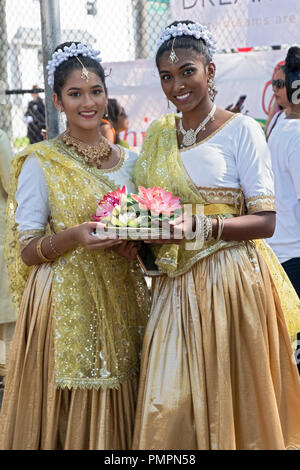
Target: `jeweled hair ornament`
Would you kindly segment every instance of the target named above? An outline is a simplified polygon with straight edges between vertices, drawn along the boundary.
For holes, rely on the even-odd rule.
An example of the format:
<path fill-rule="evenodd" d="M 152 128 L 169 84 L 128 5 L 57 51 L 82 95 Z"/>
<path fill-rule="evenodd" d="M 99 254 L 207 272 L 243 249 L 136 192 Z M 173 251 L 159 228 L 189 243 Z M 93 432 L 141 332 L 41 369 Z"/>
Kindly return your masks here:
<path fill-rule="evenodd" d="M 87 81 L 88 83 L 89 79 L 89 72 L 88 70 L 84 65 L 81 60 L 77 57 L 76 56 L 77 61 L 81 64 L 82 68 L 81 79 L 83 79 Z"/>
<path fill-rule="evenodd" d="M 182 36 L 192 36 L 198 39 L 202 39 L 205 43 L 209 51 L 211 59 L 216 51 L 216 42 L 211 33 L 206 27 L 198 23 L 178 23 L 176 26 L 174 25 L 166 28 L 161 32 L 160 37 L 157 43 L 157 50 L 165 42 L 169 40 L 173 37 L 174 38 Z M 173 51 L 175 56 L 176 56 L 174 49 L 174 41 L 173 41 L 171 53 L 169 59 L 172 60 L 171 57 Z"/>
<path fill-rule="evenodd" d="M 179 60 L 176 54 L 174 49 L 174 45 L 176 38 L 175 36 L 172 42 L 172 47 L 171 52 L 169 56 L 168 61 L 169 63 L 173 64 L 179 61 Z"/>
<path fill-rule="evenodd" d="M 82 73 L 81 77 L 88 81 L 89 77 L 88 71 L 77 56 L 80 55 L 84 57 L 88 57 L 100 63 L 101 63 L 100 51 L 95 50 L 88 47 L 81 43 L 76 44 L 72 42 L 71 46 L 67 46 L 53 53 L 51 60 L 48 61 L 47 69 L 48 71 L 48 82 L 49 86 L 53 87 L 54 83 L 54 76 L 56 68 L 62 63 L 67 60 L 71 57 L 76 57 L 82 67 Z"/>

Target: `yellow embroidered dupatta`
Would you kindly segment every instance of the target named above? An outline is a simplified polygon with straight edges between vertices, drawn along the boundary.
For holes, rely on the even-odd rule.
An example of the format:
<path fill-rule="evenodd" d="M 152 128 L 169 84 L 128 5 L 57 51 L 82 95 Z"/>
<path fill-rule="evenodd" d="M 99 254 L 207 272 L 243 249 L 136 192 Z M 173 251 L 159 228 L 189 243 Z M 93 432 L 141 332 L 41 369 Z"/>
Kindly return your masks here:
<path fill-rule="evenodd" d="M 107 387 L 116 388 L 138 369 L 141 344 L 149 310 L 149 303 L 147 287 L 135 262 L 131 263 L 110 249 L 104 250 L 90 251 L 80 245 L 56 259 L 51 265 L 54 271 L 53 290 L 53 311 L 55 330 L 55 363 L 56 383 L 57 387 L 103 388 Z M 29 154 L 34 154 L 43 170 L 50 205 L 53 229 L 57 233 L 67 228 L 90 220 L 99 200 L 108 192 L 114 189 L 114 183 L 99 170 L 87 166 L 81 158 L 57 138 L 51 141 L 39 143 L 29 147 L 14 159 L 12 165 L 7 218 L 6 255 L 11 289 L 15 303 L 19 305 L 30 270 L 21 260 L 18 244 L 17 228 L 14 219 L 16 207 L 15 195 L 18 178 L 25 159 Z"/>
<path fill-rule="evenodd" d="M 180 197 L 181 203 L 186 204 L 203 204 L 205 215 L 212 215 L 223 214 L 226 218 L 241 214 L 243 208 L 226 204 L 209 204 L 205 201 L 187 173 L 182 163 L 177 143 L 175 114 L 166 114 L 152 124 L 146 134 L 145 141 L 135 168 L 134 175 L 135 184 L 147 187 L 159 186 Z M 157 264 L 161 272 L 173 278 L 186 272 L 199 260 L 224 248 L 240 245 L 245 242 L 231 241 L 221 241 L 217 243 L 212 241 L 205 243 L 200 250 L 185 250 L 185 241 L 178 245 L 164 245 L 154 248 Z M 264 240 L 255 240 L 256 247 L 264 257 L 280 297 L 291 339 L 295 341 L 297 332 L 300 331 L 300 301 L 289 279 L 272 250 Z"/>

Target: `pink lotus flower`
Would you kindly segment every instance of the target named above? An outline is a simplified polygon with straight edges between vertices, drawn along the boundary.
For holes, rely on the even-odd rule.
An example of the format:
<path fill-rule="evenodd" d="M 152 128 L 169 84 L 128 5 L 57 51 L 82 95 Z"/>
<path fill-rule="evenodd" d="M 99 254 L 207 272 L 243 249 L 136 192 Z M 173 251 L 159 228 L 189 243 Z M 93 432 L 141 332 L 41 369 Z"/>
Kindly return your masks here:
<path fill-rule="evenodd" d="M 96 211 L 96 214 L 92 215 L 93 220 L 97 221 L 101 221 L 105 217 L 111 216 L 114 210 L 118 208 L 121 210 L 122 207 L 126 206 L 127 200 L 127 190 L 124 185 L 122 189 L 118 188 L 116 191 L 108 193 L 98 204 L 98 207 Z"/>
<path fill-rule="evenodd" d="M 172 192 L 167 192 L 163 189 L 159 187 L 149 188 L 147 189 L 139 185 L 139 194 L 137 195 L 132 194 L 132 198 L 139 203 L 140 210 L 150 211 L 152 215 L 166 214 L 170 214 L 183 207 L 179 203 L 180 198 L 173 196 Z"/>

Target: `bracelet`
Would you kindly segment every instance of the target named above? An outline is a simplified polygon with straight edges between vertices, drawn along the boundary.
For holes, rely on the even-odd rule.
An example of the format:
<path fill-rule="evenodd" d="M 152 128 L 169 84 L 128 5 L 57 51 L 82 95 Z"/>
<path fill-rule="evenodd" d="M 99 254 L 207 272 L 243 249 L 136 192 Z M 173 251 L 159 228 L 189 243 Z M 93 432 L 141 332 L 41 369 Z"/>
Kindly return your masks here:
<path fill-rule="evenodd" d="M 50 246 L 52 250 L 55 255 L 59 256 L 62 254 L 60 253 L 56 250 L 53 240 L 54 236 L 54 235 L 53 233 L 50 237 L 49 241 L 50 245 Z"/>
<path fill-rule="evenodd" d="M 194 216 L 195 218 L 195 224 L 196 224 L 195 229 L 195 233 L 194 240 L 195 238 L 198 242 L 201 237 L 202 242 L 204 238 L 205 226 L 205 217 L 203 214 L 199 214 Z"/>
<path fill-rule="evenodd" d="M 205 240 L 208 241 L 212 239 L 212 218 L 206 216 L 205 221 L 206 226 L 205 229 Z"/>
<path fill-rule="evenodd" d="M 216 242 L 220 241 L 223 231 L 224 227 L 224 218 L 222 218 L 219 216 L 216 217 L 218 221 L 218 231 L 217 235 Z"/>
<path fill-rule="evenodd" d="M 195 234 L 195 238 L 199 239 L 200 238 L 206 241 L 210 240 L 212 237 L 212 219 L 208 217 L 203 214 L 200 214 L 195 216 L 196 227 Z"/>
<path fill-rule="evenodd" d="M 46 238 L 48 238 L 48 235 L 44 235 L 46 236 L 41 237 L 38 242 L 36 246 L 36 250 L 39 257 L 43 262 L 51 262 L 54 260 L 46 257 L 45 257 L 42 251 L 42 241 Z"/>

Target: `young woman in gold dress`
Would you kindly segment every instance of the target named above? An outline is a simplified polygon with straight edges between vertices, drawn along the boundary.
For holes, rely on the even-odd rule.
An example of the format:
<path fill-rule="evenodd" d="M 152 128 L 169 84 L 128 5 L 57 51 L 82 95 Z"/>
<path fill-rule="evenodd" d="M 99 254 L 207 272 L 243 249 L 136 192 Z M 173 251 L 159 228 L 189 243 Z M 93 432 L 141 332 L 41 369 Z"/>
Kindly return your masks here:
<path fill-rule="evenodd" d="M 68 124 L 68 130 L 59 137 L 30 146 L 13 160 L 8 205 L 6 252 L 12 295 L 19 312 L 13 343 L 1 413 L 0 428 L 0 449 L 128 449 L 131 445 L 137 389 L 140 347 L 148 314 L 148 298 L 147 287 L 139 271 L 136 260 L 138 247 L 135 243 L 95 237 L 91 233 L 100 226 L 91 220 L 99 200 L 107 193 L 125 184 L 129 192 L 135 190 L 131 177 L 137 157 L 135 153 L 112 144 L 101 136 L 99 123 L 104 113 L 107 101 L 104 71 L 95 52 L 79 43 L 67 43 L 59 46 L 49 65 L 49 82 L 54 88 L 53 101 L 58 110 L 65 112 Z"/>
<path fill-rule="evenodd" d="M 217 108 L 213 104 L 215 66 L 212 60 L 215 44 L 210 32 L 199 24 L 176 22 L 162 33 L 156 58 L 162 88 L 166 96 L 182 114 L 168 114 L 155 121 L 149 129 L 135 170 L 135 183 L 147 187 L 160 186 L 180 197 L 182 203 L 203 208 L 203 214 L 188 216 L 174 222 L 174 237 L 180 239 L 184 232 L 189 238 L 194 230 L 197 238 L 205 241 L 202 247 L 185 242 L 161 241 L 152 242 L 161 276 L 154 279 L 151 315 L 145 332 L 133 449 L 273 449 L 300 448 L 300 383 L 291 343 L 299 329 L 300 321 L 299 299 L 274 254 L 262 239 L 271 236 L 274 230 L 276 214 L 270 156 L 262 129 L 252 118 Z"/>

